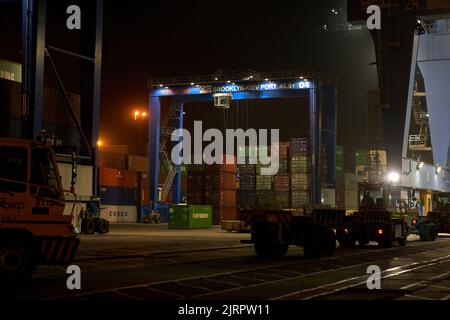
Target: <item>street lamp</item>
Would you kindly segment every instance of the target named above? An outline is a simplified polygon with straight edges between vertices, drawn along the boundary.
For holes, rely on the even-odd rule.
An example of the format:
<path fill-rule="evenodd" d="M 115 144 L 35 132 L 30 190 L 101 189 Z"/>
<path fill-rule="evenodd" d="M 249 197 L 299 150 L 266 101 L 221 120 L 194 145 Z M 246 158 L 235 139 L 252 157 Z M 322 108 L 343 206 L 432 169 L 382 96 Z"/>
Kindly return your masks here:
<path fill-rule="evenodd" d="M 400 179 L 400 175 L 396 172 L 390 172 L 388 175 L 388 180 L 393 183 L 397 183 Z"/>

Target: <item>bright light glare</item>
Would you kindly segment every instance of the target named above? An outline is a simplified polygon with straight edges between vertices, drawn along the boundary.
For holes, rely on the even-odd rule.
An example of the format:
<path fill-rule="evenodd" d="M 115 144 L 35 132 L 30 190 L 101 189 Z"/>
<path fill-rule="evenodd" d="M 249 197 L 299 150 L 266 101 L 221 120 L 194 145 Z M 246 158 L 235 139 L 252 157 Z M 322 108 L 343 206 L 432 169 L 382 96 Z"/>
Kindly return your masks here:
<path fill-rule="evenodd" d="M 400 175 L 396 172 L 392 172 L 388 174 L 388 179 L 390 182 L 397 183 L 400 179 Z"/>

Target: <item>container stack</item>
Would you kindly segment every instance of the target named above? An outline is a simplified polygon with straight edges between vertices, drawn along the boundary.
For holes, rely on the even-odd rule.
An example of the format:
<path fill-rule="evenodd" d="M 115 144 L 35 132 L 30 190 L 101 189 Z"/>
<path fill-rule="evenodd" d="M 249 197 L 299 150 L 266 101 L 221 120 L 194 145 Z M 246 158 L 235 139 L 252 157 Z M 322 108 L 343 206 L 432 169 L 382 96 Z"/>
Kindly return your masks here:
<path fill-rule="evenodd" d="M 100 195 L 103 207 L 105 207 L 102 211 L 102 217 L 113 223 L 137 223 L 137 203 L 139 202 L 137 189 L 138 183 L 138 174 L 135 172 L 124 170 L 105 168 L 99 168 Z"/>
<path fill-rule="evenodd" d="M 193 165 L 188 168 L 188 187 L 187 200 L 189 205 L 210 205 L 212 208 L 212 223 L 215 225 L 221 224 L 223 220 L 237 220 L 237 197 L 236 193 L 237 189 L 236 177 L 237 173 L 237 167 L 235 163 L 233 164 L 212 165 L 204 166 L 197 166 Z"/>
<path fill-rule="evenodd" d="M 310 188 L 310 160 L 308 154 L 308 139 L 304 138 L 292 138 L 290 145 L 290 161 L 291 183 L 291 208 L 298 208 L 310 202 L 310 198 L 309 194 Z"/>

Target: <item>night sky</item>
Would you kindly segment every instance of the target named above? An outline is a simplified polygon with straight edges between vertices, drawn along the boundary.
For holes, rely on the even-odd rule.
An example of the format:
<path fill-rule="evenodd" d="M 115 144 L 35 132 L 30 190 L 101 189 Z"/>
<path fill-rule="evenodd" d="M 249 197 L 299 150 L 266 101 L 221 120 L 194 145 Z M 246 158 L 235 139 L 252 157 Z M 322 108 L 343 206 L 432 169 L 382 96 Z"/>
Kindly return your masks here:
<path fill-rule="evenodd" d="M 136 136 L 136 124 L 131 119 L 131 113 L 135 108 L 144 109 L 148 103 L 146 80 L 150 77 L 182 76 L 215 73 L 218 69 L 234 71 L 252 69 L 259 71 L 299 70 L 325 73 L 338 78 L 338 143 L 344 145 L 347 154 L 366 144 L 366 119 L 367 91 L 376 88 L 376 67 L 368 65 L 376 60 L 372 41 L 368 31 L 333 31 L 331 26 L 345 23 L 345 0 L 313 1 L 248 1 L 221 3 L 213 1 L 119 1 L 105 0 L 101 122 L 101 137 L 109 144 L 130 144 Z M 265 111 L 258 112 L 259 103 L 253 102 L 249 112 L 250 123 L 265 125 L 267 119 L 271 119 L 272 126 L 285 127 L 285 136 L 302 134 L 300 120 L 297 126 L 295 119 L 303 118 L 305 110 L 292 101 L 265 106 Z M 20 4 L 2 5 L 0 24 L 0 58 L 20 61 Z M 47 43 L 79 52 L 81 43 L 76 31 L 68 31 L 65 27 L 65 7 L 78 1 L 51 1 L 48 17 Z M 219 121 L 223 116 L 211 107 L 187 106 L 187 120 Z M 64 59 L 57 57 L 64 78 L 70 90 L 76 92 L 80 81 L 76 71 L 80 69 L 75 61 L 66 64 Z M 342 14 L 333 17 L 331 8 L 342 9 Z M 52 85 L 50 76 L 46 77 L 46 82 Z M 325 32 L 322 27 L 328 25 L 329 31 Z M 347 167 L 352 163 L 347 161 Z"/>

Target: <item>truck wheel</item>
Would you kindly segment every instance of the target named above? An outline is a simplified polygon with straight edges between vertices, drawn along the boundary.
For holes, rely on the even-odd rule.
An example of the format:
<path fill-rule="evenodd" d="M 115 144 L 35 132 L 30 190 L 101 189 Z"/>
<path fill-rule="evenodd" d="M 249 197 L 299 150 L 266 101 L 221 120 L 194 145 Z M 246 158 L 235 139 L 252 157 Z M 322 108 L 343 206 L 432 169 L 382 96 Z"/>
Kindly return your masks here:
<path fill-rule="evenodd" d="M 427 242 L 436 240 L 436 232 L 434 224 L 424 224 L 419 228 L 420 236 L 420 241 Z"/>
<path fill-rule="evenodd" d="M 304 252 L 306 257 L 312 257 L 329 256 L 334 254 L 336 247 L 336 237 L 335 233 L 333 229 L 321 229 L 307 235 L 305 240 L 304 247 Z"/>
<path fill-rule="evenodd" d="M 89 218 L 84 218 L 82 221 L 81 227 L 81 231 L 85 234 L 87 235 L 91 235 L 95 233 L 96 227 L 95 222 L 93 219 Z"/>
<path fill-rule="evenodd" d="M 355 247 L 356 243 L 356 239 L 353 238 L 355 237 L 349 236 L 348 237 L 342 238 L 338 240 L 339 242 L 340 247 L 345 248 L 351 248 Z"/>
<path fill-rule="evenodd" d="M 285 255 L 288 251 L 288 244 L 270 243 L 265 242 L 257 241 L 254 246 L 255 247 L 255 251 L 258 257 L 264 258 L 275 257 L 280 257 Z"/>
<path fill-rule="evenodd" d="M 405 246 L 407 242 L 407 238 L 406 236 L 402 238 L 399 238 L 398 241 L 399 246 Z"/>
<path fill-rule="evenodd" d="M 96 228 L 96 232 L 98 232 L 100 234 L 105 234 L 109 232 L 109 223 L 107 220 L 100 218 L 99 218 L 95 220 Z"/>
<path fill-rule="evenodd" d="M 393 241 L 390 239 L 383 239 L 379 241 L 378 242 L 379 247 L 384 248 L 391 248 L 393 245 Z"/>
<path fill-rule="evenodd" d="M 0 246 L 0 279 L 14 282 L 26 280 L 31 277 L 35 270 L 36 266 L 36 258 L 32 246 L 24 242 L 8 241 Z"/>

